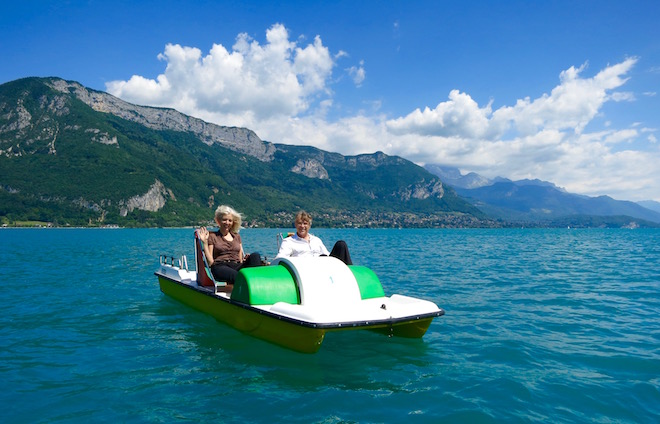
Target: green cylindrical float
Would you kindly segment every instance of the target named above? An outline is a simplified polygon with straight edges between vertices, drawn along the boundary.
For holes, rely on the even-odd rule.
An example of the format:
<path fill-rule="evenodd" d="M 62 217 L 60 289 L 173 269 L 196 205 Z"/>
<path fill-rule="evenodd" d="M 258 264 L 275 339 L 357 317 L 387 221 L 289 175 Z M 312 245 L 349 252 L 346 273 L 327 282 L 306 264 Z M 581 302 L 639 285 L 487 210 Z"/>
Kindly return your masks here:
<path fill-rule="evenodd" d="M 352 265 L 347 266 L 352 272 L 359 286 L 360 293 L 362 300 L 367 299 L 386 296 L 381 284 L 376 274 L 371 269 L 364 266 Z"/>
<path fill-rule="evenodd" d="M 245 268 L 241 269 L 237 275 L 231 295 L 231 299 L 235 301 L 251 305 L 270 305 L 279 302 L 284 302 L 292 304 L 300 304 L 300 298 L 297 286 L 289 270 L 283 265 L 268 266 Z"/>

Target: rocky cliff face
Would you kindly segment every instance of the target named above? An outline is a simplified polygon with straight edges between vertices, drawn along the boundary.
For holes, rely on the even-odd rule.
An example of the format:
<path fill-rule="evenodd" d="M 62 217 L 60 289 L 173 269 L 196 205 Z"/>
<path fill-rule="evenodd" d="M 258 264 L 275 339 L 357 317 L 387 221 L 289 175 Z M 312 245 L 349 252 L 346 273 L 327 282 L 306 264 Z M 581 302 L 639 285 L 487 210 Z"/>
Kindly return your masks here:
<path fill-rule="evenodd" d="M 430 197 L 434 197 L 441 199 L 444 195 L 444 190 L 443 186 L 441 182 L 437 180 L 433 180 L 425 184 L 424 182 L 408 187 L 400 192 L 400 198 L 405 201 L 412 199 L 410 198 L 419 199 L 426 199 Z"/>
<path fill-rule="evenodd" d="M 145 194 L 132 197 L 125 202 L 121 202 L 120 207 L 120 215 L 125 217 L 130 212 L 136 209 L 155 212 L 163 208 L 166 202 L 166 196 L 174 197 L 171 194 L 160 181 L 156 180 L 155 182 Z"/>
<path fill-rule="evenodd" d="M 49 99 L 44 96 L 38 99 L 39 111 L 36 116 L 25 106 L 25 98 L 18 98 L 15 105 L 4 103 L 0 105 L 0 151 L 0 155 L 8 157 L 18 157 L 32 153 L 39 149 L 43 148 L 44 144 L 48 145 L 49 154 L 55 154 L 55 142 L 60 131 L 59 125 L 49 115 L 61 116 L 68 113 L 64 96 Z"/>
<path fill-rule="evenodd" d="M 322 163 L 315 159 L 299 159 L 296 164 L 291 170 L 292 172 L 304 175 L 310 178 L 329 179 L 329 175 L 327 171 L 323 166 Z"/>
<path fill-rule="evenodd" d="M 200 140 L 208 145 L 218 143 L 228 148 L 257 158 L 262 161 L 271 161 L 276 148 L 272 144 L 264 142 L 251 130 L 244 128 L 218 126 L 183 114 L 172 109 L 148 107 L 135 105 L 126 102 L 107 93 L 90 90 L 77 83 L 57 79 L 49 80 L 49 85 L 54 89 L 63 93 L 71 94 L 97 111 L 112 114 L 127 120 L 138 123 L 152 129 L 191 132 L 198 136 Z"/>

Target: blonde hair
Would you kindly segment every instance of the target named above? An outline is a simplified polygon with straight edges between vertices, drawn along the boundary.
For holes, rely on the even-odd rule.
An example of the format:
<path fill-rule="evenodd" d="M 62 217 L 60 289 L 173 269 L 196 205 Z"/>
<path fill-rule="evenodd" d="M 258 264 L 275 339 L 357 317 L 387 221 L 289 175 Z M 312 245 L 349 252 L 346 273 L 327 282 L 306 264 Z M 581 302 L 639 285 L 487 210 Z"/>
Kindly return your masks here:
<path fill-rule="evenodd" d="M 230 231 L 237 234 L 240 230 L 242 222 L 242 217 L 240 213 L 239 213 L 231 207 L 226 205 L 220 205 L 215 212 L 215 220 L 218 225 L 224 215 L 232 215 L 233 223 Z"/>
<path fill-rule="evenodd" d="M 307 221 L 311 226 L 312 220 L 312 218 L 310 214 L 305 211 L 301 211 L 297 213 L 295 217 L 295 222 L 301 221 L 302 222 Z"/>

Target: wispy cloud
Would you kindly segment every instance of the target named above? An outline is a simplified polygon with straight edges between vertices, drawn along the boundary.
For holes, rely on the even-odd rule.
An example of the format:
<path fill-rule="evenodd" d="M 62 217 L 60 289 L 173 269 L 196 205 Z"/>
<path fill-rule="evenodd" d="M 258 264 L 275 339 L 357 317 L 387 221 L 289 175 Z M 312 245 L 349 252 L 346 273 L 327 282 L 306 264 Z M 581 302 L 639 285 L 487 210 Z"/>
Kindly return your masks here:
<path fill-rule="evenodd" d="M 347 69 L 347 71 L 353 80 L 356 86 L 361 86 L 366 77 L 366 72 L 364 68 L 364 62 L 360 60 L 359 66 L 353 66 Z"/>

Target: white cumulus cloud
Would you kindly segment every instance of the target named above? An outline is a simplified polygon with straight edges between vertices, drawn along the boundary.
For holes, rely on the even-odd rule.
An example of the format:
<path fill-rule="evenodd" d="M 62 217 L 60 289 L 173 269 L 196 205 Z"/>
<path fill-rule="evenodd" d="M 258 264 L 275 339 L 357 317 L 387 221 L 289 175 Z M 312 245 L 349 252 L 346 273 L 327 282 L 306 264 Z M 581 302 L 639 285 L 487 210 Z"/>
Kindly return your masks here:
<path fill-rule="evenodd" d="M 153 80 L 136 75 L 125 81 L 113 81 L 106 84 L 108 92 L 130 102 L 155 106 L 172 107 L 184 113 L 226 125 L 249 126 L 265 119 L 294 116 L 308 111 L 311 104 L 329 93 L 328 80 L 336 63 L 318 35 L 311 44 L 300 46 L 289 40 L 288 30 L 282 24 L 276 24 L 266 31 L 266 43 L 262 45 L 245 34 L 239 34 L 231 51 L 219 44 L 214 44 L 207 55 L 203 55 L 201 49 L 169 43 L 159 58 L 167 63 L 165 72 Z"/>
<path fill-rule="evenodd" d="M 559 84 L 546 94 L 534 99 L 524 98 L 511 105 L 492 110 L 492 102 L 481 107 L 466 93 L 452 90 L 447 100 L 432 108 L 417 109 L 402 117 L 385 120 L 384 125 L 387 133 L 381 135 L 392 148 L 389 152 L 399 154 L 419 163 L 439 163 L 482 174 L 489 177 L 504 176 L 512 179 L 539 178 L 553 182 L 573 192 L 593 195 L 608 194 L 616 198 L 660 199 L 660 190 L 654 180 L 660 180 L 660 169 L 655 165 L 660 159 L 660 151 L 656 149 L 636 150 L 632 144 L 643 137 L 651 144 L 655 144 L 654 129 L 637 130 L 638 123 L 631 123 L 629 128 L 612 128 L 608 126 L 605 131 L 587 132 L 586 128 L 601 112 L 606 102 L 635 101 L 634 93 L 618 91 L 629 79 L 628 74 L 639 59 L 630 58 L 616 64 L 608 66 L 589 78 L 582 77 L 587 65 L 572 67 L 559 74 Z"/>
<path fill-rule="evenodd" d="M 341 49 L 332 54 L 319 35 L 305 45 L 302 37 L 292 41 L 286 28 L 276 23 L 266 31 L 265 42 L 261 43 L 246 34 L 239 34 L 230 49 L 217 43 L 204 55 L 199 48 L 168 44 L 158 58 L 166 64 L 164 72 L 153 79 L 136 75 L 125 81 L 112 81 L 106 85 L 108 92 L 133 103 L 174 108 L 184 113 L 221 125 L 246 127 L 255 131 L 262 139 L 282 143 L 313 146 L 347 155 L 379 151 L 400 156 L 420 164 L 437 163 L 479 173 L 487 177 L 504 176 L 512 179 L 537 178 L 553 182 L 572 192 L 591 195 L 608 194 L 616 198 L 653 199 L 660 201 L 660 167 L 660 153 L 654 128 L 638 128 L 639 123 L 632 123 L 626 128 L 617 127 L 604 115 L 603 106 L 609 102 L 636 102 L 636 95 L 631 91 L 621 91 L 638 59 L 633 57 L 605 67 L 588 78 L 586 64 L 559 72 L 558 84 L 536 98 L 520 98 L 515 103 L 494 109 L 493 101 L 480 106 L 469 93 L 454 89 L 448 93 L 448 98 L 434 106 L 422 106 L 402 116 L 389 116 L 378 107 L 360 111 L 350 116 L 340 116 L 344 99 L 337 98 L 332 85 L 342 79 L 332 75 L 339 61 L 350 61 L 350 55 Z M 364 61 L 342 68 L 358 88 L 367 76 Z M 377 104 L 381 99 L 362 99 L 362 105 Z M 588 129 L 597 117 L 601 120 L 600 129 Z M 648 99 L 652 92 L 643 91 L 636 93 Z M 643 142 L 646 150 L 638 149 Z"/>

